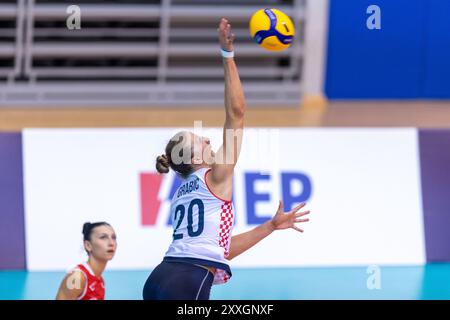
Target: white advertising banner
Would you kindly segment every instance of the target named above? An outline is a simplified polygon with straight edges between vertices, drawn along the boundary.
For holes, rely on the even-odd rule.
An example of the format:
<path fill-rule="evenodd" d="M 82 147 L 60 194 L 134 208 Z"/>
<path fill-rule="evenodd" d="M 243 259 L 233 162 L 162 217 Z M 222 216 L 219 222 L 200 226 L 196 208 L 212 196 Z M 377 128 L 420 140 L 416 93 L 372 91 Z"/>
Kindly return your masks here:
<path fill-rule="evenodd" d="M 300 202 L 307 201 L 307 209 L 311 210 L 310 221 L 302 226 L 306 231 L 302 234 L 292 230 L 277 231 L 248 251 L 231 262 L 232 267 L 329 266 L 383 264 L 422 264 L 425 260 L 417 133 L 416 129 L 285 129 L 252 128 L 245 130 L 242 152 L 235 171 L 234 188 L 234 204 L 237 219 L 233 234 L 244 232 L 263 222 L 275 213 L 279 199 L 283 199 L 286 210 Z M 151 269 L 160 262 L 171 241 L 172 229 L 169 224 L 168 209 L 170 198 L 180 180 L 173 174 L 162 176 L 155 173 L 155 158 L 164 152 L 165 144 L 179 129 L 26 129 L 23 134 L 27 265 L 29 270 L 63 270 L 87 259 L 83 249 L 81 229 L 84 222 L 107 221 L 115 228 L 118 238 L 118 248 L 115 258 L 108 264 L 108 269 Z M 215 150 L 221 142 L 222 131 L 218 128 L 204 128 L 199 134 L 210 138 Z"/>

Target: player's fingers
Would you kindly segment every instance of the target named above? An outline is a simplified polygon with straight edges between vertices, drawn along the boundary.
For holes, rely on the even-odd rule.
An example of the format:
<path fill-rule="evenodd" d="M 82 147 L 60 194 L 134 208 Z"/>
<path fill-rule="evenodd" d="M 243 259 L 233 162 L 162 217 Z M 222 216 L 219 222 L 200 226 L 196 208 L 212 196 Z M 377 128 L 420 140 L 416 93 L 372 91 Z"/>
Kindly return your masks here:
<path fill-rule="evenodd" d="M 307 222 L 310 220 L 308 219 L 297 219 L 296 218 L 295 223 Z"/>
<path fill-rule="evenodd" d="M 309 209 L 308 211 L 300 212 L 295 214 L 295 215 L 297 218 L 300 217 L 310 214 L 310 213 Z"/>
<path fill-rule="evenodd" d="M 224 18 L 222 18 L 220 22 L 219 27 L 221 29 L 225 29 L 228 23 L 228 21 Z"/>
<path fill-rule="evenodd" d="M 279 205 L 277 211 L 278 212 L 283 211 L 283 204 L 282 200 L 279 200 Z"/>
<path fill-rule="evenodd" d="M 290 227 L 293 229 L 299 232 L 303 233 L 305 231 L 299 228 L 294 225 L 295 226 Z"/>
<path fill-rule="evenodd" d="M 306 205 L 305 201 L 304 203 L 301 203 L 292 209 L 290 212 L 292 212 L 296 213 L 302 208 Z"/>

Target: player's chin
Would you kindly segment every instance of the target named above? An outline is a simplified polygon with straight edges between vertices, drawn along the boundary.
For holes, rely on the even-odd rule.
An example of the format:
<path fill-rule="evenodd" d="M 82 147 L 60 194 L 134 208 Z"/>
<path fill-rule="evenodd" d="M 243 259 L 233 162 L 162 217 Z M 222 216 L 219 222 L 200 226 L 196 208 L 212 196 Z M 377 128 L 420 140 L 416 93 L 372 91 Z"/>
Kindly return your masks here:
<path fill-rule="evenodd" d="M 113 251 L 107 251 L 104 255 L 104 260 L 108 261 L 113 259 L 113 258 L 115 254 L 115 250 Z"/>

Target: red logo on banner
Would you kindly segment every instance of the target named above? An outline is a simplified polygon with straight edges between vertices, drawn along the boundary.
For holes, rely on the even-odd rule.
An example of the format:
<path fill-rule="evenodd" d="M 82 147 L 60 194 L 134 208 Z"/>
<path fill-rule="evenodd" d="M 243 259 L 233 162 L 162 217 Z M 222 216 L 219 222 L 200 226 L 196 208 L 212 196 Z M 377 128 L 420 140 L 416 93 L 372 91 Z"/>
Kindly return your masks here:
<path fill-rule="evenodd" d="M 143 226 L 152 226 L 156 224 L 156 222 L 161 203 L 161 202 L 158 198 L 158 194 L 160 189 L 163 178 L 163 176 L 155 173 L 140 173 L 141 199 L 141 222 Z"/>

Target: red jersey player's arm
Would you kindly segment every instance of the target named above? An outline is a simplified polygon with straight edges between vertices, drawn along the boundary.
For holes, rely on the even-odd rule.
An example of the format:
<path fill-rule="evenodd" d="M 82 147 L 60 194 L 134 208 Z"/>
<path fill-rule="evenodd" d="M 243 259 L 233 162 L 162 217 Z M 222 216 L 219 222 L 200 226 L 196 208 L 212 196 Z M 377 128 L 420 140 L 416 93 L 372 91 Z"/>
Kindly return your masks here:
<path fill-rule="evenodd" d="M 71 273 L 67 274 L 63 280 L 59 288 L 56 298 L 56 300 L 77 300 L 82 294 L 85 288 L 87 280 L 85 275 L 80 270 L 76 270 Z"/>

